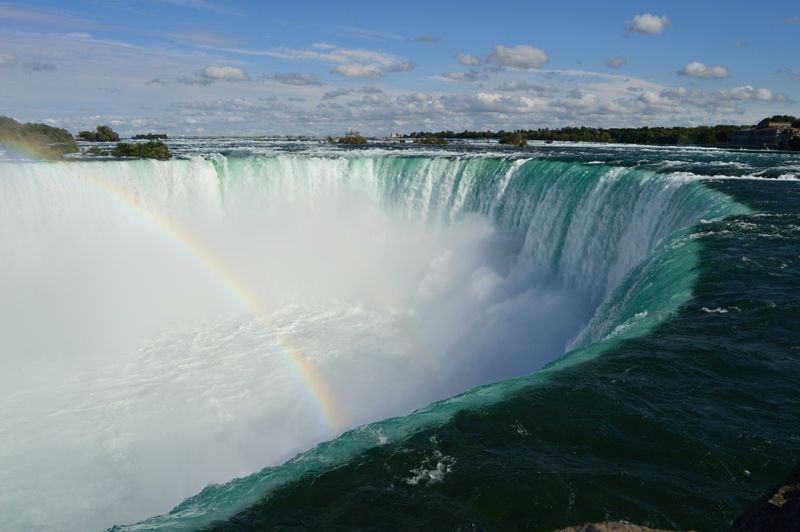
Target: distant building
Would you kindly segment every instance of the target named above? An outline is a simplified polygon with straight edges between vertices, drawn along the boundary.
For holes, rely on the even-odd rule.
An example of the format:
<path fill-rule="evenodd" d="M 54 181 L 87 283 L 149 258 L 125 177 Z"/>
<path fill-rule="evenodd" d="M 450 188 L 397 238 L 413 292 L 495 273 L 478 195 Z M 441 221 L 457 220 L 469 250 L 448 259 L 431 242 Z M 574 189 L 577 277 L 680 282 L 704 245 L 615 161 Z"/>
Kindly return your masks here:
<path fill-rule="evenodd" d="M 753 128 L 743 130 L 734 132 L 731 139 L 731 145 L 743 147 L 783 149 L 789 149 L 795 136 L 800 137 L 800 128 L 793 128 L 791 122 L 772 121 L 768 118 L 760 122 Z"/>

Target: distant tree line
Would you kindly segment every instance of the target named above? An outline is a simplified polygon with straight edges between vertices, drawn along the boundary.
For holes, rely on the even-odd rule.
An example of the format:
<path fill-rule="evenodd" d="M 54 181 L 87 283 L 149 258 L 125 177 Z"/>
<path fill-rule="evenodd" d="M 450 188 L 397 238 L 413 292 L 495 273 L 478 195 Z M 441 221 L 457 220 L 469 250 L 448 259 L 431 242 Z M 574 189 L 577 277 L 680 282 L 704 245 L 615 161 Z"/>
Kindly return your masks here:
<path fill-rule="evenodd" d="M 459 132 L 449 130 L 434 132 L 414 132 L 406 136 L 415 139 L 439 138 L 444 139 L 460 138 L 467 139 L 497 139 L 503 144 L 522 146 L 529 140 L 552 141 L 573 141 L 607 143 L 628 143 L 632 144 L 716 146 L 729 144 L 734 132 L 752 126 L 730 125 L 716 125 L 714 126 L 678 127 L 601 128 L 587 127 L 567 127 L 555 129 L 546 128 L 490 131 L 492 130 L 476 131 L 466 130 Z M 800 128 L 800 119 L 790 115 L 774 115 L 768 119 L 773 122 L 790 122 L 794 128 Z M 800 136 L 795 136 L 790 144 L 793 149 L 800 149 Z"/>
<path fill-rule="evenodd" d="M 770 122 L 787 122 L 791 123 L 793 128 L 800 128 L 800 119 L 794 116 L 790 115 L 775 115 L 769 118 Z"/>
<path fill-rule="evenodd" d="M 165 134 L 149 133 L 143 134 L 137 134 L 131 137 L 134 140 L 165 140 L 169 137 Z"/>
<path fill-rule="evenodd" d="M 467 130 L 456 132 L 450 130 L 434 132 L 413 132 L 407 136 L 413 138 L 423 138 L 436 137 L 446 139 L 458 138 L 471 139 L 500 139 L 506 144 L 522 145 L 522 141 L 538 140 L 543 141 L 574 141 L 608 143 L 623 143 L 665 145 L 721 145 L 729 143 L 733 132 L 740 130 L 743 126 L 729 125 L 716 125 L 714 126 L 680 127 L 603 128 L 583 127 L 568 127 L 556 129 L 543 128 L 535 129 L 519 129 L 511 131 L 502 130 L 496 131 L 475 131 Z"/>

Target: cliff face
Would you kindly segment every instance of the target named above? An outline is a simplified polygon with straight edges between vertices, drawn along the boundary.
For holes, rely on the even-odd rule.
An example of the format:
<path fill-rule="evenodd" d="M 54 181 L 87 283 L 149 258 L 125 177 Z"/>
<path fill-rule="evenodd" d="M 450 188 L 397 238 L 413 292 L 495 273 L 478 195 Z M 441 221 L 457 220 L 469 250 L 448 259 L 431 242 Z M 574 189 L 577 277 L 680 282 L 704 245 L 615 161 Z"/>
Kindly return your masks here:
<path fill-rule="evenodd" d="M 800 464 L 798 464 L 783 483 L 772 488 L 764 495 L 748 507 L 742 515 L 734 521 L 732 528 L 733 532 L 797 532 L 800 528 Z"/>

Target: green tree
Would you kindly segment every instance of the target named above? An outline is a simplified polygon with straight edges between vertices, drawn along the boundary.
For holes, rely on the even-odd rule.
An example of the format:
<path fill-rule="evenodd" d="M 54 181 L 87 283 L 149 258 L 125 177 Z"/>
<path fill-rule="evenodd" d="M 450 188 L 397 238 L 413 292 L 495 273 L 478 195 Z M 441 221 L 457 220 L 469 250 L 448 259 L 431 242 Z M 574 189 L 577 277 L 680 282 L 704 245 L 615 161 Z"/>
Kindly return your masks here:
<path fill-rule="evenodd" d="M 72 136 L 67 130 L 40 123 L 21 123 L 7 116 L 0 116 L 0 143 L 23 149 L 45 159 L 63 159 L 63 154 L 72 153 L 78 151 L 78 147 Z"/>
<path fill-rule="evenodd" d="M 171 158 L 171 154 L 167 145 L 160 141 L 149 141 L 145 143 L 118 143 L 115 148 L 111 151 L 111 155 L 115 157 L 126 157 L 147 158 L 163 160 L 167 160 Z"/>
<path fill-rule="evenodd" d="M 78 133 L 78 136 L 81 140 L 95 142 L 115 142 L 120 140 L 119 134 L 110 127 L 105 125 L 98 125 L 95 131 L 82 131 Z"/>

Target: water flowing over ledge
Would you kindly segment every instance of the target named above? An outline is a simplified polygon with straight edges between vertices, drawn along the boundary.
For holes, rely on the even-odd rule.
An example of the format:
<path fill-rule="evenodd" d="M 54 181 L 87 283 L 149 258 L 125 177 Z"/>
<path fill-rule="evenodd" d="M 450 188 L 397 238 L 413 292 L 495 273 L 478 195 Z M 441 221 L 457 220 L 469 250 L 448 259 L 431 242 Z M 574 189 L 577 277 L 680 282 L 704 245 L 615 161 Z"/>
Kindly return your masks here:
<path fill-rule="evenodd" d="M 477 386 L 502 381 L 426 407 L 411 415 L 359 427 L 284 464 L 229 483 L 211 486 L 167 514 L 124 529 L 190 529 L 234 514 L 285 481 L 340 463 L 359 450 L 409 436 L 421 427 L 443 422 L 459 410 L 491 403 L 565 365 L 599 353 L 607 342 L 642 333 L 665 318 L 690 297 L 698 247 L 685 230 L 697 222 L 745 211 L 742 207 L 694 179 L 627 167 L 522 158 L 345 154 L 341 156 L 288 155 L 156 161 L 73 162 L 52 164 L 4 163 L 0 191 L 0 249 L 13 259 L 3 267 L 3 293 L 13 295 L 0 311 L 12 355 L 0 363 L 20 369 L 24 382 L 9 390 L 0 426 L 3 438 L 15 432 L 31 456 L 52 457 L 50 462 L 20 459 L 21 447 L 3 449 L 0 485 L 19 493 L 0 505 L 1 514 L 19 516 L 11 528 L 38 525 L 77 529 L 154 514 L 206 484 L 249 473 L 362 423 L 399 415 Z M 75 500 L 33 514 L 32 505 L 76 485 Z M 41 462 L 55 473 L 51 487 L 39 483 Z M 55 431 L 61 438 L 60 453 L 42 443 Z M 66 404 L 45 422 L 31 421 L 57 404 Z M 542 372 L 526 376 L 569 350 L 577 349 Z M 43 298 L 19 289 L 43 286 Z M 15 409 L 32 412 L 23 419 L 10 415 Z M 91 509 L 74 513 L 78 498 Z"/>

